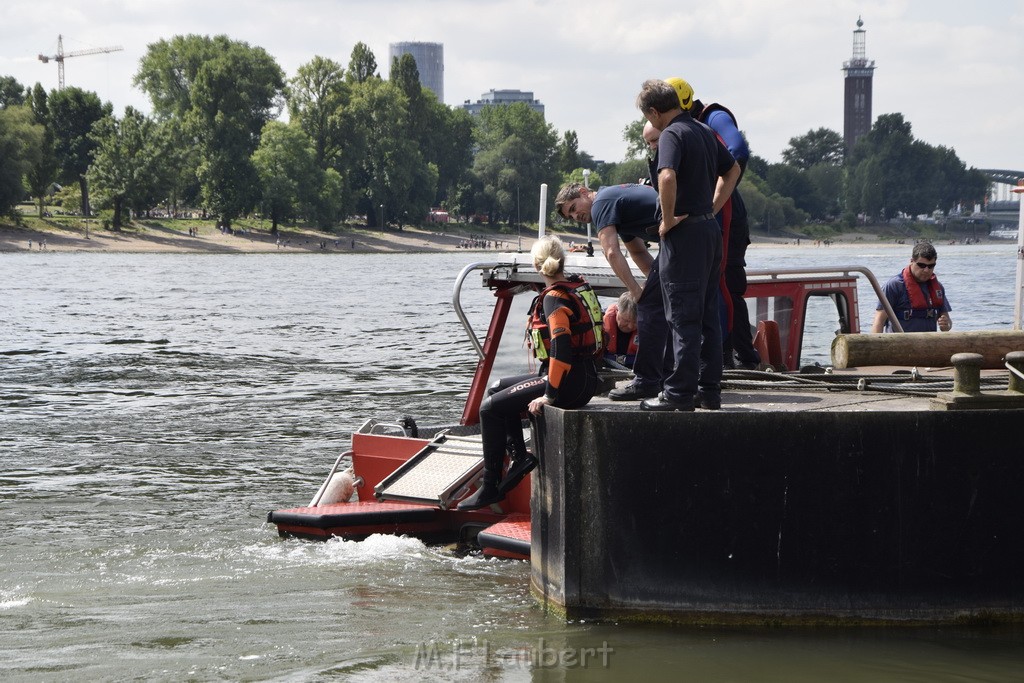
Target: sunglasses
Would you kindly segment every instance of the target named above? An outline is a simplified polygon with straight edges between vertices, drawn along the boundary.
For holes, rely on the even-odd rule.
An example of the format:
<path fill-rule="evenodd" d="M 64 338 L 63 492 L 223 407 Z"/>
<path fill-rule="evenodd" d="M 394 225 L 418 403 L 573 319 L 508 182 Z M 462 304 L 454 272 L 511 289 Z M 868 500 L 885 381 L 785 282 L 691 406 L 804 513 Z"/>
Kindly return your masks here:
<path fill-rule="evenodd" d="M 915 263 L 919 268 L 926 269 L 934 269 L 936 265 L 936 262 L 930 263 L 917 262 Z"/>

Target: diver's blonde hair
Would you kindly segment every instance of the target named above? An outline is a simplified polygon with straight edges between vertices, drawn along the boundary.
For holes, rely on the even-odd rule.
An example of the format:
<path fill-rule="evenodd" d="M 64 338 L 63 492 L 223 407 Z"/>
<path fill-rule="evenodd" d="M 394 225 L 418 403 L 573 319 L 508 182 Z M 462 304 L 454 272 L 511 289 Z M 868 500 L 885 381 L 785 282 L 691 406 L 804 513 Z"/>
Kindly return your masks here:
<path fill-rule="evenodd" d="M 556 236 L 548 235 L 537 240 L 532 247 L 531 252 L 535 268 L 545 276 L 554 277 L 563 271 L 565 259 L 565 252 L 561 242 Z"/>

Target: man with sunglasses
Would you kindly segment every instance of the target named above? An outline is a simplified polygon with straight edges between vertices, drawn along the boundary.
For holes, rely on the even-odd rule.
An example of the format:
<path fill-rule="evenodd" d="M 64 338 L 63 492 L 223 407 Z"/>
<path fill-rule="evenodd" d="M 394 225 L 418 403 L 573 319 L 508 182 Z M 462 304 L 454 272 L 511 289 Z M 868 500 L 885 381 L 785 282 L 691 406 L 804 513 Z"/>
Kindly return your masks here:
<path fill-rule="evenodd" d="M 937 253 L 933 245 L 927 242 L 920 242 L 914 247 L 910 261 L 903 271 L 888 281 L 884 288 L 884 293 L 905 332 L 922 332 L 947 331 L 951 329 L 952 323 L 949 313 L 951 309 L 944 289 L 935 276 Z M 892 327 L 887 314 L 880 302 L 872 326 L 871 333 L 892 332 Z"/>

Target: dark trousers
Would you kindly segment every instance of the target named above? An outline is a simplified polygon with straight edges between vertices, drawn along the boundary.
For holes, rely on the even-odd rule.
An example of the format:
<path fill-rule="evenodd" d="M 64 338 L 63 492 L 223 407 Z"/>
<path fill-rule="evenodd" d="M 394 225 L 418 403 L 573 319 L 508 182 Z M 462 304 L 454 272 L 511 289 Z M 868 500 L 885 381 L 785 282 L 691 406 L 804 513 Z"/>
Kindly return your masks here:
<path fill-rule="evenodd" d="M 547 377 L 527 374 L 496 380 L 488 389 L 479 411 L 484 461 L 483 480 L 494 484 L 500 479 L 504 462 L 507 441 L 511 439 L 518 453 L 525 452 L 522 421 L 522 415 L 528 408 L 530 402 L 544 395 L 547 389 Z M 594 362 L 588 359 L 575 360 L 559 389 L 559 397 L 554 405 L 564 408 L 577 408 L 587 404 L 599 389 L 599 380 Z"/>
<path fill-rule="evenodd" d="M 662 255 L 660 251 L 653 263 L 637 305 L 638 350 L 634 361 L 633 372 L 638 382 L 660 388 L 664 379 L 672 370 L 672 363 L 666 364 L 666 346 L 669 335 L 669 329 L 659 273 Z"/>
<path fill-rule="evenodd" d="M 748 364 L 759 364 L 761 360 L 758 352 L 754 349 L 748 310 L 744 296 L 747 288 L 747 280 L 744 265 L 727 265 L 725 271 L 726 285 L 731 298 L 733 311 L 732 330 L 726 336 L 723 343 L 724 355 L 727 361 L 731 361 L 734 353 L 741 363 Z"/>
<path fill-rule="evenodd" d="M 667 319 L 671 335 L 665 356 L 672 358 L 673 370 L 665 379 L 663 389 L 666 398 L 680 402 L 690 401 L 700 388 L 712 393 L 719 393 L 722 376 L 722 335 L 719 317 L 719 281 L 722 256 L 722 237 L 717 221 L 711 219 L 697 223 L 675 226 L 661 242 L 659 272 Z"/>

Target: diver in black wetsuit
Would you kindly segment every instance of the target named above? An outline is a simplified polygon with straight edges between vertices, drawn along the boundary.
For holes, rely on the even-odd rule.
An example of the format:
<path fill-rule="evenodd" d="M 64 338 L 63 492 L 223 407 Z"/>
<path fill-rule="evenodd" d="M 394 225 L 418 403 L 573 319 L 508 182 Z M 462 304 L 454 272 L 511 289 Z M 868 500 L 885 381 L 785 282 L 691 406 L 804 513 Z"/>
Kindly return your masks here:
<path fill-rule="evenodd" d="M 481 484 L 475 493 L 458 505 L 458 510 L 473 510 L 499 502 L 536 464 L 536 460 L 526 451 L 522 427 L 522 413 L 526 410 L 538 416 L 546 403 L 563 408 L 578 408 L 588 403 L 600 386 L 594 359 L 601 349 L 600 339 L 602 318 L 594 296 L 592 306 L 597 307 L 596 314 L 580 292 L 584 291 L 582 279 L 568 279 L 564 272 L 565 251 L 557 237 L 547 236 L 538 240 L 531 251 L 535 267 L 544 278 L 546 287 L 531 311 L 531 328 L 534 352 L 541 364 L 539 375 L 522 375 L 499 380 L 490 387 L 480 407 L 480 420 L 485 464 Z M 505 478 L 500 481 L 507 447 L 513 454 L 513 461 Z"/>

